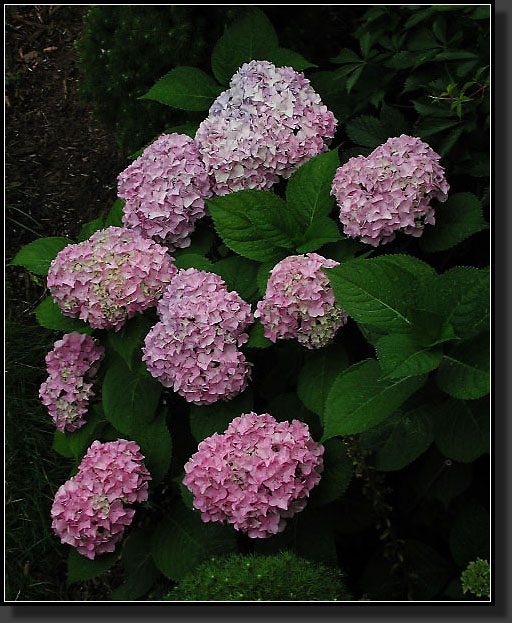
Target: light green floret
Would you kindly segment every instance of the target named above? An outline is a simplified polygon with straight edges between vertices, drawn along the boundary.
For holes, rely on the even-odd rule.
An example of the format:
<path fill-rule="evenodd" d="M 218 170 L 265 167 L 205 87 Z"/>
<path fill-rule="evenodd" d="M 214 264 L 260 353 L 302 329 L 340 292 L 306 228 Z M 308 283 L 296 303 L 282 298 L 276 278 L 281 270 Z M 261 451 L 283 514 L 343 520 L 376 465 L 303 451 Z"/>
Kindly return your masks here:
<path fill-rule="evenodd" d="M 464 594 L 469 591 L 479 597 L 485 596 L 490 597 L 490 570 L 489 561 L 478 558 L 474 561 L 469 563 L 467 568 L 461 575 L 461 581 Z"/>
<path fill-rule="evenodd" d="M 234 554 L 225 557 L 213 558 L 199 566 L 194 572 L 183 579 L 164 599 L 172 601 L 337 601 L 352 599 L 342 580 L 342 573 L 338 570 L 300 558 L 289 552 L 271 556 Z"/>

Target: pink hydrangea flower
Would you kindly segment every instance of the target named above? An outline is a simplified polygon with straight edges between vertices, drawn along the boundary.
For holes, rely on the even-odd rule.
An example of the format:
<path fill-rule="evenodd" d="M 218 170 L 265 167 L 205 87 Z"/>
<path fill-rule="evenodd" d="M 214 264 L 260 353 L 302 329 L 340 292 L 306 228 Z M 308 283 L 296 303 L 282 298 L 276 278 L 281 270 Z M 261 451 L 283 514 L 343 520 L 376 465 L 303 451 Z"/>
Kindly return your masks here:
<path fill-rule="evenodd" d="M 449 186 L 445 178 L 444 169 L 439 164 L 440 156 L 426 143 L 419 139 L 402 134 L 399 138 L 389 138 L 384 144 L 378 147 L 367 157 L 359 156 L 351 159 L 337 170 L 330 193 L 335 196 L 340 208 L 340 219 L 346 235 L 359 238 L 362 242 L 375 246 L 393 241 L 398 230 L 416 237 L 420 237 L 426 224 L 435 225 L 435 209 L 430 205 L 433 199 L 445 202 Z"/>
<path fill-rule="evenodd" d="M 194 507 L 200 511 L 203 522 L 229 522 L 237 530 L 244 531 L 252 538 L 266 538 L 284 530 L 287 520 L 305 508 L 310 491 L 321 481 L 324 447 L 312 439 L 307 425 L 297 420 L 290 422 L 278 422 L 268 414 L 259 415 L 253 412 L 234 419 L 223 434 L 215 434 L 200 443 L 197 451 L 185 465 L 186 475 L 183 482 L 194 495 Z"/>
<path fill-rule="evenodd" d="M 183 248 L 190 245 L 190 234 L 194 231 L 196 220 L 205 215 L 204 199 L 211 196 L 209 179 L 194 140 L 186 135 L 174 133 L 162 135 L 153 143 L 126 169 L 118 177 L 118 195 L 125 201 L 123 223 L 127 227 L 134 229 L 143 236 L 155 239 L 158 243 L 167 244 L 170 249 Z"/>
<path fill-rule="evenodd" d="M 176 272 L 172 257 L 168 254 L 166 248 L 132 230 L 118 227 L 111 227 L 96 232 L 87 240 L 77 244 L 70 244 L 61 251 L 52 262 L 48 273 L 47 284 L 54 299 L 64 315 L 77 317 L 87 322 L 94 328 L 114 328 L 117 332 L 129 318 L 149 307 L 154 306 Z"/>
<path fill-rule="evenodd" d="M 229 400 L 245 389 L 249 380 L 251 365 L 238 348 L 247 341 L 248 336 L 244 331 L 253 320 L 250 307 L 236 292 L 228 292 L 223 280 L 217 275 L 192 268 L 180 271 L 173 279 L 158 305 L 157 310 L 161 319 L 146 336 L 143 357 L 149 372 L 166 387 L 170 387 L 188 401 L 197 404 L 210 404 L 220 399 Z"/>
<path fill-rule="evenodd" d="M 264 329 L 265 337 L 275 342 L 279 339 L 296 339 L 307 348 L 313 349 L 325 346 L 334 336 L 337 331 L 347 320 L 347 314 L 337 305 L 327 277 L 321 268 L 331 268 L 340 264 L 315 253 L 308 253 L 304 255 L 290 256 L 282 260 L 272 269 L 263 300 L 258 302 L 255 317 L 259 317 Z"/>
<path fill-rule="evenodd" d="M 337 122 L 333 114 L 328 110 L 303 74 L 288 67 L 276 68 L 271 62 L 254 60 L 243 65 L 230 81 L 230 88 L 222 93 L 211 106 L 208 117 L 199 126 L 195 139 L 211 180 L 214 193 L 220 195 L 243 189 L 269 189 L 278 179 L 278 175 L 287 179 L 298 166 L 327 149 L 324 139 L 333 138 Z"/>
<path fill-rule="evenodd" d="M 79 553 L 93 560 L 96 555 L 114 551 L 116 543 L 121 540 L 125 529 L 132 521 L 135 510 L 124 505 L 147 500 L 148 492 L 148 482 L 151 478 L 143 462 L 144 457 L 136 443 L 124 440 L 118 440 L 113 442 L 103 443 L 96 441 L 92 444 L 80 464 L 77 474 L 60 487 L 55 496 L 51 511 L 52 527 L 63 544 L 68 544 L 76 548 Z"/>
<path fill-rule="evenodd" d="M 39 391 L 39 395 L 50 414 L 58 430 L 62 432 L 67 431 L 72 432 L 85 424 L 85 420 L 82 416 L 86 414 L 88 409 L 89 398 L 94 395 L 91 384 L 84 379 L 91 379 L 97 371 L 97 365 L 104 353 L 103 347 L 93 338 L 87 335 L 74 332 L 65 335 L 54 344 L 54 349 L 46 355 L 46 363 L 49 376 L 42 384 Z"/>

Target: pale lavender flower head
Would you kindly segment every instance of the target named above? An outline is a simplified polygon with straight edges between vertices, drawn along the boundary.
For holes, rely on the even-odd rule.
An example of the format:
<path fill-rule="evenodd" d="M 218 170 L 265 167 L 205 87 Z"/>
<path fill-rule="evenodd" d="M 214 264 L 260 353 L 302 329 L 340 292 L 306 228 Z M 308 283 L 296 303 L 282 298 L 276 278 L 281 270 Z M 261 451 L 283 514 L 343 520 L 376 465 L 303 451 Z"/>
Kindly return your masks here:
<path fill-rule="evenodd" d="M 289 256 L 278 263 L 271 271 L 264 298 L 258 302 L 255 317 L 259 317 L 264 329 L 265 337 L 275 342 L 279 339 L 296 339 L 304 346 L 310 349 L 320 348 L 330 342 L 340 327 L 346 323 L 347 315 L 336 303 L 333 292 L 323 268 L 331 268 L 340 264 L 315 253 L 308 253 L 304 255 Z"/>
<path fill-rule="evenodd" d="M 152 238 L 158 243 L 167 245 L 170 250 L 190 246 L 190 234 L 194 231 L 196 220 L 205 215 L 204 199 L 211 196 L 209 179 L 194 140 L 186 135 L 174 133 L 161 135 L 156 141 L 146 148 L 140 156 L 118 176 L 118 196 L 125 201 L 123 223 L 127 227 L 132 228 L 143 236 Z"/>
<path fill-rule="evenodd" d="M 347 236 L 358 238 L 363 242 L 375 246 L 393 241 L 398 230 L 416 237 L 420 237 L 426 224 L 435 225 L 435 211 L 431 204 L 431 200 L 446 201 L 449 186 L 445 178 L 443 167 L 439 165 L 440 156 L 426 143 L 419 139 L 402 134 L 399 138 L 389 138 L 384 144 L 378 147 L 367 157 L 359 156 L 351 159 L 337 170 L 330 193 L 335 196 L 340 208 L 340 220 Z"/>
<path fill-rule="evenodd" d="M 92 560 L 97 555 L 114 551 L 116 543 L 122 539 L 126 527 L 132 522 L 135 510 L 124 505 L 145 501 L 147 497 L 148 482 L 151 478 L 143 462 L 144 457 L 141 453 L 138 445 L 131 441 L 120 440 L 106 443 L 94 442 L 80 464 L 77 474 L 60 487 L 55 496 L 51 512 L 53 530 L 60 538 L 62 543 L 75 547 L 79 553 Z"/>
<path fill-rule="evenodd" d="M 221 278 L 217 275 L 192 268 L 187 270 L 181 270 L 172 280 L 157 308 L 161 321 L 156 324 L 146 336 L 143 357 L 149 372 L 166 387 L 170 387 L 188 401 L 197 404 L 210 404 L 220 399 L 229 400 L 245 389 L 249 380 L 251 365 L 238 347 L 247 342 L 248 336 L 244 331 L 253 320 L 250 307 L 236 292 L 229 292 Z"/>
<path fill-rule="evenodd" d="M 277 68 L 271 62 L 254 60 L 243 65 L 230 81 L 230 88 L 222 93 L 212 104 L 207 119 L 202 122 L 196 134 L 195 139 L 211 180 L 213 192 L 218 196 L 243 189 L 268 189 L 282 177 L 287 178 L 303 163 L 328 149 L 324 140 L 333 138 L 337 122 L 332 113 L 328 110 L 303 74 L 288 67 Z"/>
<path fill-rule="evenodd" d="M 118 227 L 110 227 L 96 232 L 87 240 L 77 244 L 70 244 L 61 251 L 52 262 L 48 273 L 47 284 L 52 296 L 64 315 L 80 318 L 94 328 L 113 328 L 118 331 L 127 320 L 137 313 L 155 305 L 177 270 L 166 248 L 132 230 Z"/>
<path fill-rule="evenodd" d="M 203 522 L 226 522 L 232 524 L 236 530 L 246 532 L 250 538 L 267 538 L 284 530 L 287 519 L 304 509 L 311 491 L 320 481 L 323 468 L 324 447 L 312 439 L 307 425 L 297 420 L 290 422 L 278 422 L 268 414 L 259 415 L 253 412 L 234 419 L 223 434 L 215 434 L 200 443 L 197 451 L 185 465 L 186 475 L 182 483 L 194 494 L 193 506 L 200 511 Z"/>
<path fill-rule="evenodd" d="M 54 344 L 54 349 L 46 355 L 47 370 L 49 375 L 45 382 L 40 386 L 39 395 L 43 403 L 47 408 L 58 430 L 71 432 L 83 426 L 87 421 L 82 417 L 87 413 L 89 398 L 94 395 L 92 384 L 85 381 L 91 379 L 96 374 L 98 362 L 103 358 L 104 350 L 97 340 L 87 335 L 74 332 L 65 335 Z"/>

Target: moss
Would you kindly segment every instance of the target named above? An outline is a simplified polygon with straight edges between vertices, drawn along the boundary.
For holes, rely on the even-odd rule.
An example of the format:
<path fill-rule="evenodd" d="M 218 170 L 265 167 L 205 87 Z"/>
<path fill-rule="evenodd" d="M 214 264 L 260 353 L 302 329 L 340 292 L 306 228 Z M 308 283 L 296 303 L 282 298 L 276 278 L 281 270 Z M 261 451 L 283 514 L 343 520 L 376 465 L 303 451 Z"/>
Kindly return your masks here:
<path fill-rule="evenodd" d="M 199 566 L 194 572 L 183 579 L 164 599 L 172 601 L 336 601 L 352 599 L 342 580 L 342 575 L 339 570 L 299 558 L 288 551 L 272 556 L 234 554 L 226 557 L 213 558 Z"/>

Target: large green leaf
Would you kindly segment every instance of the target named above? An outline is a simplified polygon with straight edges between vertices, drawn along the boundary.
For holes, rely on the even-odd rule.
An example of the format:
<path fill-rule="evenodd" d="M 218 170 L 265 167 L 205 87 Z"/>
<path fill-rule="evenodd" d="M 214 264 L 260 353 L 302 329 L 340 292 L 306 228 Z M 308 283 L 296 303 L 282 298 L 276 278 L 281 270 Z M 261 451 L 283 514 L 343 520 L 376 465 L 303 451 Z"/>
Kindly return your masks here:
<path fill-rule="evenodd" d="M 200 270 L 209 272 L 213 272 L 213 265 L 211 261 L 207 258 L 201 255 L 193 253 L 184 253 L 175 258 L 175 264 L 176 268 L 181 269 L 185 269 L 194 268 Z"/>
<path fill-rule="evenodd" d="M 203 111 L 208 110 L 215 98 L 221 93 L 222 89 L 210 76 L 198 68 L 185 66 L 179 66 L 172 70 L 162 78 L 145 94 L 138 99 L 154 100 L 173 107 L 191 111 Z"/>
<path fill-rule="evenodd" d="M 305 253 L 315 251 L 326 244 L 339 241 L 343 239 L 339 232 L 338 225 L 330 218 L 324 216 L 320 216 L 308 226 L 303 235 L 302 240 L 305 241 L 298 244 L 296 249 L 298 253 Z"/>
<path fill-rule="evenodd" d="M 95 219 L 84 224 L 81 229 L 79 233 L 78 240 L 80 242 L 88 239 L 91 235 L 97 231 L 102 229 L 104 226 L 103 218 L 101 217 Z"/>
<path fill-rule="evenodd" d="M 149 530 L 141 529 L 129 535 L 123 546 L 121 559 L 125 574 L 125 581 L 110 593 L 110 599 L 115 600 L 131 601 L 137 599 L 145 594 L 149 590 L 160 574 L 153 561 L 151 552 L 148 548 L 148 544 L 151 540 L 151 533 Z"/>
<path fill-rule="evenodd" d="M 204 523 L 199 513 L 185 508 L 177 499 L 166 512 L 154 531 L 151 543 L 151 550 L 154 561 L 158 569 L 169 578 L 175 581 L 179 581 L 186 575 L 194 570 L 197 565 L 215 555 L 224 554 L 235 551 L 236 547 L 235 531 L 230 527 L 222 526 L 216 523 Z"/>
<path fill-rule="evenodd" d="M 93 329 L 82 321 L 78 319 L 65 316 L 61 313 L 60 309 L 51 296 L 48 296 L 35 308 L 34 313 L 39 324 L 45 328 L 67 332 L 76 332 L 89 334 L 93 333 Z"/>
<path fill-rule="evenodd" d="M 23 266 L 32 272 L 39 275 L 46 275 L 52 261 L 60 251 L 70 244 L 74 241 L 64 237 L 49 237 L 45 238 L 40 238 L 23 247 L 16 255 L 9 265 Z"/>
<path fill-rule="evenodd" d="M 71 433 L 66 434 L 68 445 L 74 456 L 77 461 L 81 460 L 87 450 L 93 441 L 100 438 L 101 432 L 107 423 L 100 403 L 94 403 L 89 408 L 86 418 L 86 424 Z"/>
<path fill-rule="evenodd" d="M 230 401 L 218 401 L 211 405 L 191 405 L 190 410 L 190 426 L 193 437 L 199 442 L 215 433 L 223 433 L 232 420 L 244 413 L 248 413 L 252 411 L 253 399 L 252 390 L 248 389 Z"/>
<path fill-rule="evenodd" d="M 267 55 L 272 55 L 278 47 L 278 40 L 274 28 L 264 13 L 260 10 L 254 7 L 247 10 L 242 18 L 229 25 L 214 47 L 211 60 L 213 74 L 220 83 L 227 85 L 235 72 L 239 69 L 242 64 L 255 60 L 267 60 Z"/>
<path fill-rule="evenodd" d="M 141 451 L 145 458 L 145 463 L 151 475 L 153 486 L 161 482 L 170 467 L 172 455 L 172 442 L 166 421 L 165 413 L 163 411 L 159 413 L 158 417 L 137 431 L 132 435 L 133 439 L 140 445 Z"/>
<path fill-rule="evenodd" d="M 256 322 L 249 330 L 249 338 L 245 346 L 247 348 L 259 348 L 257 349 L 266 348 L 272 346 L 273 342 L 264 336 L 264 327 L 260 322 Z"/>
<path fill-rule="evenodd" d="M 474 234 L 487 228 L 488 224 L 483 217 L 481 204 L 478 198 L 470 193 L 458 193 L 453 195 L 443 204 L 436 206 L 436 226 L 426 228 L 420 242 L 421 248 L 427 252 L 434 252 L 443 251 L 452 247 Z"/>
<path fill-rule="evenodd" d="M 475 399 L 487 395 L 490 389 L 489 368 L 490 364 L 489 345 L 489 334 L 486 332 L 473 339 L 464 342 L 443 355 L 443 360 L 436 374 L 437 383 L 440 388 L 454 398 L 465 399 Z"/>
<path fill-rule="evenodd" d="M 327 398 L 324 413 L 324 431 L 323 440 L 339 435 L 353 434 L 365 431 L 383 421 L 425 382 L 426 376 L 407 377 L 391 380 L 381 378 L 381 370 L 377 360 L 369 359 L 354 365 L 339 374 L 332 385 Z"/>
<path fill-rule="evenodd" d="M 125 202 L 120 199 L 116 199 L 116 200 L 111 207 L 109 212 L 105 220 L 105 228 L 112 226 L 119 227 L 123 227 L 122 219 Z"/>
<path fill-rule="evenodd" d="M 311 491 L 308 505 L 312 507 L 325 505 L 335 500 L 344 494 L 350 482 L 352 475 L 352 462 L 347 453 L 346 448 L 342 441 L 337 439 L 330 439 L 324 443 L 325 450 L 323 455 L 324 467 L 320 483 Z"/>
<path fill-rule="evenodd" d="M 339 165 L 338 150 L 334 149 L 311 159 L 299 167 L 293 174 L 289 180 L 286 189 L 286 196 L 289 206 L 295 213 L 302 226 L 307 230 L 316 220 L 329 215 L 334 205 L 334 198 L 330 195 L 333 178 Z"/>
<path fill-rule="evenodd" d="M 432 409 L 435 442 L 440 451 L 448 458 L 463 462 L 471 462 L 484 453 L 489 451 L 490 425 L 490 407 L 488 397 L 477 400 L 466 401 L 450 399 Z"/>
<path fill-rule="evenodd" d="M 299 72 L 312 67 L 316 67 L 318 66 L 306 60 L 301 54 L 286 48 L 278 47 L 266 52 L 265 60 L 271 62 L 278 67 L 292 67 L 294 70 Z"/>
<path fill-rule="evenodd" d="M 385 128 L 377 118 L 367 115 L 363 115 L 348 122 L 346 126 L 346 132 L 350 139 L 356 144 L 371 148 L 374 148 L 385 142 L 389 137 Z"/>
<path fill-rule="evenodd" d="M 297 384 L 297 393 L 300 399 L 307 408 L 318 415 L 322 418 L 328 393 L 335 379 L 344 368 L 348 367 L 348 357 L 345 349 L 339 346 L 331 346 L 312 353 L 309 357 L 299 373 Z"/>
<path fill-rule="evenodd" d="M 224 279 L 228 290 L 235 291 L 245 300 L 249 302 L 255 302 L 258 298 L 257 275 L 260 265 L 253 261 L 237 256 L 233 256 L 218 261 L 213 264 L 211 271 L 216 273 Z"/>
<path fill-rule="evenodd" d="M 76 549 L 72 548 L 69 552 L 67 563 L 68 574 L 67 581 L 68 586 L 76 582 L 90 580 L 102 574 L 110 568 L 116 562 L 116 554 L 115 552 L 98 555 L 92 560 L 78 553 Z"/>
<path fill-rule="evenodd" d="M 157 381 L 148 375 L 135 371 L 131 371 L 123 360 L 119 358 L 113 361 L 105 375 L 102 388 L 102 403 L 105 416 L 117 430 L 126 435 L 135 435 L 149 425 L 155 417 L 162 387 Z"/>
<path fill-rule="evenodd" d="M 246 258 L 262 262 L 278 261 L 287 255 L 294 246 L 293 235 L 299 233 L 299 225 L 295 222 L 285 202 L 272 192 L 252 190 L 245 190 L 208 200 L 207 203 L 217 232 L 227 247 Z"/>
<path fill-rule="evenodd" d="M 144 339 L 149 332 L 152 326 L 152 321 L 144 315 L 138 315 L 131 319 L 117 332 L 113 331 L 108 332 L 107 337 L 108 343 L 122 358 L 131 371 L 140 364 L 142 355 L 141 349 L 144 343 Z"/>
<path fill-rule="evenodd" d="M 379 339 L 376 345 L 377 354 L 383 373 L 386 378 L 394 378 L 417 375 L 427 373 L 439 366 L 442 360 L 442 351 L 440 347 L 427 348 L 419 346 L 415 339 L 411 335 L 405 334 L 388 334 Z"/>
<path fill-rule="evenodd" d="M 432 425 L 427 413 L 422 407 L 405 412 L 398 411 L 375 427 L 361 434 L 360 439 L 363 447 L 373 450 L 373 454 L 370 460 L 372 465 L 377 469 L 386 471 L 399 470 L 406 466 L 427 450 L 433 440 Z"/>
<path fill-rule="evenodd" d="M 412 327 L 411 304 L 411 298 L 415 290 L 415 280 L 410 272 L 405 270 L 391 262 L 385 256 L 371 259 L 357 259 L 343 263 L 336 267 L 325 270 L 333 290 L 337 303 L 351 316 L 359 323 L 391 331 L 408 331 Z"/>

